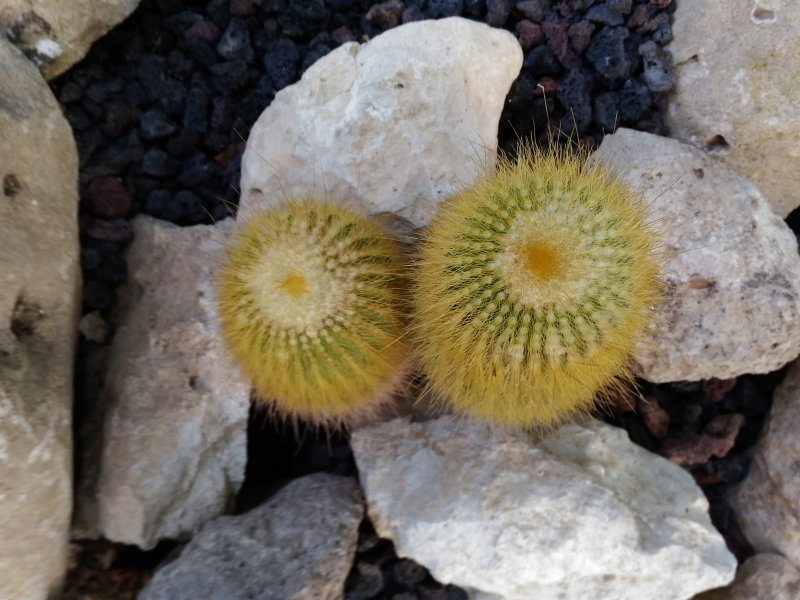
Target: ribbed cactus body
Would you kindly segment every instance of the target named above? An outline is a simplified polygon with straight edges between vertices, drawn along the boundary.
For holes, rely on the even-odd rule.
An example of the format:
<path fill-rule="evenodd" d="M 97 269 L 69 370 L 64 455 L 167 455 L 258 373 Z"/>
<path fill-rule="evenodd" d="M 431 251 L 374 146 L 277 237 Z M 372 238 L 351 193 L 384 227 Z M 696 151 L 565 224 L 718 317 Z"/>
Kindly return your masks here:
<path fill-rule="evenodd" d="M 653 305 L 659 294 L 659 258 L 655 234 L 647 223 L 647 209 L 624 185 L 598 166 L 563 151 L 547 153 L 528 148 L 516 162 L 503 162 L 493 174 L 447 201 L 432 224 L 422 246 L 416 284 L 414 327 L 418 358 L 435 391 L 462 412 L 517 426 L 546 425 L 591 408 L 599 393 L 630 376 L 630 361 L 635 342 L 645 329 Z"/>
<path fill-rule="evenodd" d="M 396 243 L 365 217 L 337 204 L 300 200 L 254 216 L 242 226 L 229 250 L 219 280 L 220 319 L 229 346 L 246 374 L 252 378 L 257 395 L 269 403 L 279 414 L 329 426 L 345 425 L 369 415 L 388 398 L 403 376 L 409 347 L 402 340 L 404 325 L 400 278 L 401 255 Z"/>

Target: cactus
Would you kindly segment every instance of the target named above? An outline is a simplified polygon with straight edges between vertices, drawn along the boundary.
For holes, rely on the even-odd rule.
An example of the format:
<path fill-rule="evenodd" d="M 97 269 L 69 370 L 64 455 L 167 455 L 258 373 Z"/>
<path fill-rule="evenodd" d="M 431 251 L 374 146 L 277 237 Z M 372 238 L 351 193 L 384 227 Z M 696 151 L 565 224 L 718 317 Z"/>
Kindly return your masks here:
<path fill-rule="evenodd" d="M 397 246 L 379 227 L 360 215 L 337 204 L 304 200 L 288 202 L 281 208 L 260 213 L 245 221 L 228 252 L 219 280 L 219 304 L 222 329 L 232 351 L 246 375 L 252 378 L 256 394 L 283 417 L 297 418 L 326 427 L 348 425 L 368 417 L 387 400 L 403 378 L 408 351 L 407 344 L 401 340 L 405 325 L 401 293 L 401 255 Z"/>
<path fill-rule="evenodd" d="M 661 258 L 655 231 L 648 225 L 646 207 L 621 182 L 599 166 L 565 148 L 548 152 L 526 147 L 516 161 L 502 160 L 496 170 L 475 185 L 449 199 L 431 224 L 421 248 L 417 274 L 413 325 L 418 361 L 427 374 L 431 388 L 457 410 L 500 423 L 519 426 L 548 426 L 590 409 L 612 389 L 632 379 L 630 364 L 634 345 L 647 326 L 652 308 L 660 294 L 659 277 Z"/>

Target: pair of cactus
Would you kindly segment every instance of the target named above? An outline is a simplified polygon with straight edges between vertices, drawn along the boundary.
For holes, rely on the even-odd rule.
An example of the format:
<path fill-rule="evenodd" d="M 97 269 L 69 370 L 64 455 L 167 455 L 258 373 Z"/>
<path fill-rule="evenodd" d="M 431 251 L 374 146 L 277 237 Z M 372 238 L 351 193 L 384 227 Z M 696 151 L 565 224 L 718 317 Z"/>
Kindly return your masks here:
<path fill-rule="evenodd" d="M 390 400 L 413 362 L 427 375 L 431 389 L 458 411 L 504 424 L 527 427 L 553 424 L 589 409 L 611 389 L 631 379 L 630 362 L 634 345 L 644 331 L 659 290 L 659 259 L 656 236 L 647 222 L 646 208 L 622 183 L 600 167 L 566 150 L 547 152 L 527 148 L 516 161 L 501 161 L 495 172 L 445 202 L 422 240 L 419 259 L 411 270 L 413 296 L 406 298 L 407 273 L 401 250 L 376 224 L 355 212 L 330 203 L 293 202 L 245 223 L 221 273 L 220 315 L 228 343 L 258 392 L 277 412 L 327 426 L 345 425 L 361 420 Z"/>

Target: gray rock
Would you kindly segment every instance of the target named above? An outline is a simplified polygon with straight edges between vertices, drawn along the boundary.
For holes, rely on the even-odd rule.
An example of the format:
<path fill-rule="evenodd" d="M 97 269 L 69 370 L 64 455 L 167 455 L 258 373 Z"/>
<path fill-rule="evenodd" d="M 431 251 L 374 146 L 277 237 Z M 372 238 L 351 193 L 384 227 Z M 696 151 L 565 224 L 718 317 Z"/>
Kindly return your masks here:
<path fill-rule="evenodd" d="M 315 474 L 293 481 L 261 506 L 243 515 L 221 517 L 207 524 L 187 545 L 178 559 L 160 568 L 139 596 L 139 600 L 276 600 L 295 599 L 334 600 L 343 598 L 344 582 L 352 565 L 360 522 L 363 516 L 363 501 L 356 480 L 325 474 Z"/>
<path fill-rule="evenodd" d="M 760 552 L 780 552 L 800 568 L 800 470 L 800 437 L 796 434 L 800 428 L 800 362 L 795 362 L 790 368 L 774 396 L 772 409 L 754 453 L 749 472 L 745 480 L 732 490 L 730 501 L 737 515 L 740 526 L 752 545 Z"/>
<path fill-rule="evenodd" d="M 800 261 L 795 236 L 752 183 L 722 163 L 687 144 L 646 133 L 619 128 L 615 134 L 607 136 L 592 158 L 606 164 L 648 202 L 654 227 L 660 235 L 666 260 L 663 272 L 665 299 L 654 316 L 652 333 L 637 349 L 638 373 L 647 380 L 658 382 L 734 377 L 746 373 L 772 372 L 800 355 Z"/>
<path fill-rule="evenodd" d="M 80 300 L 79 246 L 77 221 L 78 193 L 78 156 L 72 132 L 48 86 L 37 71 L 17 49 L 0 36 L 0 262 L 0 574 L 0 599 L 42 600 L 55 591 L 66 567 L 68 532 L 72 501 L 72 450 L 71 427 L 73 364 Z"/>
<path fill-rule="evenodd" d="M 319 60 L 305 72 L 300 82 L 281 90 L 253 127 L 243 159 L 239 217 L 246 218 L 257 210 L 276 206 L 292 195 L 325 197 L 373 213 L 394 212 L 418 226 L 425 225 L 436 211 L 437 203 L 476 179 L 485 170 L 494 167 L 498 123 L 508 89 L 522 66 L 522 51 L 511 33 L 459 18 L 414 22 L 389 30 L 364 45 L 348 42 Z"/>
<path fill-rule="evenodd" d="M 673 56 L 678 76 L 677 86 L 669 98 L 667 121 L 673 136 L 705 149 L 756 183 L 780 215 L 785 216 L 800 204 L 800 188 L 797 177 L 800 167 L 800 63 L 800 3 L 792 0 L 757 0 L 731 3 L 727 0 L 708 0 L 703 2 L 678 2 L 673 25 L 674 39 L 667 48 Z"/>
<path fill-rule="evenodd" d="M 797 600 L 800 596 L 800 570 L 782 555 L 765 553 L 753 556 L 740 566 L 734 581 L 730 586 L 709 591 L 694 597 L 693 600 Z"/>
<path fill-rule="evenodd" d="M 104 536 L 111 540 L 151 548 L 162 538 L 184 538 L 227 509 L 243 481 L 246 456 L 246 431 L 250 387 L 229 356 L 217 326 L 214 275 L 233 224 L 230 220 L 213 226 L 178 227 L 144 216 L 134 220 L 134 241 L 127 253 L 129 282 L 116 333 L 108 353 L 104 385 L 82 434 L 85 449 L 82 463 L 88 466 L 79 487 L 76 535 L 84 537 Z"/>
<path fill-rule="evenodd" d="M 351 440 L 371 518 L 379 535 L 393 539 L 398 553 L 427 567 L 438 581 L 460 585 L 477 598 L 531 600 L 607 598 L 618 600 L 683 600 L 703 590 L 723 585 L 733 578 L 736 562 L 710 521 L 707 500 L 686 471 L 632 444 L 623 430 L 599 423 L 565 426 L 537 440 L 477 423 L 458 423 L 447 417 L 419 424 L 400 419 L 354 431 Z"/>
<path fill-rule="evenodd" d="M 92 44 L 133 12 L 140 0 L 16 0 L 4 0 L 0 5 L 0 32 L 15 44 L 39 67 L 46 78 L 51 79 L 62 73 L 85 56 Z"/>

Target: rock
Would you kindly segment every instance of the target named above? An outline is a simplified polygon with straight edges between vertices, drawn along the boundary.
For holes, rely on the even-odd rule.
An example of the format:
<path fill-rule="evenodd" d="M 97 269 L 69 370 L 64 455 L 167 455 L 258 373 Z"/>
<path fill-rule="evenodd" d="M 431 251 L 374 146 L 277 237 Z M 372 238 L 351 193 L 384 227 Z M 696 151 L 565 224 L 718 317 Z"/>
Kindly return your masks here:
<path fill-rule="evenodd" d="M 703 148 L 756 183 L 780 215 L 785 216 L 800 204 L 800 187 L 796 184 L 800 168 L 800 63 L 796 58 L 800 52 L 800 3 L 782 0 L 742 2 L 731 5 L 727 0 L 711 0 L 707 2 L 678 2 L 673 25 L 674 40 L 667 46 L 673 57 L 678 75 L 676 88 L 670 96 L 668 123 L 673 136 Z"/>
<path fill-rule="evenodd" d="M 221 517 L 207 524 L 186 546 L 178 559 L 160 568 L 139 596 L 139 600 L 229 600 L 303 598 L 326 600 L 342 599 L 345 580 L 352 565 L 363 508 L 361 493 L 354 479 L 319 473 L 295 480 L 258 508 L 242 515 Z"/>
<path fill-rule="evenodd" d="M 72 0 L 68 2 L 61 0 L 4 0 L 0 5 L 0 31 L 17 46 L 39 67 L 46 78 L 51 79 L 61 74 L 83 58 L 94 41 L 98 39 L 131 14 L 140 0 Z"/>
<path fill-rule="evenodd" d="M 800 571 L 789 561 L 781 555 L 765 553 L 756 555 L 747 560 L 738 570 L 734 582 L 727 587 L 708 591 L 692 598 L 694 600 L 753 600 L 757 599 L 772 600 L 796 600 L 800 594 Z"/>
<path fill-rule="evenodd" d="M 752 183 L 722 163 L 688 145 L 672 139 L 621 128 L 614 134 L 606 137 L 594 157 L 622 176 L 636 193 L 642 193 L 651 210 L 651 219 L 660 235 L 667 260 L 664 267 L 665 297 L 654 320 L 651 337 L 638 346 L 638 374 L 652 382 L 692 381 L 774 371 L 800 355 L 800 261 L 795 236 L 770 207 L 766 199 Z"/>
<path fill-rule="evenodd" d="M 179 228 L 145 216 L 134 219 L 134 241 L 126 255 L 129 271 L 127 295 L 110 349 L 103 389 L 86 422 L 82 463 L 86 469 L 79 489 L 76 534 L 81 537 L 104 536 L 111 540 L 151 549 L 161 538 L 183 538 L 228 508 L 244 478 L 250 386 L 230 359 L 218 330 L 214 292 L 214 273 L 231 229 L 231 220 L 212 226 Z"/>
<path fill-rule="evenodd" d="M 707 500 L 687 472 L 631 443 L 624 431 L 598 422 L 582 425 L 566 425 L 538 440 L 478 423 L 454 423 L 451 416 L 417 424 L 401 419 L 353 431 L 351 441 L 372 520 L 379 535 L 393 539 L 398 555 L 420 562 L 439 582 L 456 584 L 480 599 L 530 600 L 603 598 L 626 599 L 686 599 L 699 592 L 731 581 L 737 563 L 710 522 Z"/>
<path fill-rule="evenodd" d="M 311 65 L 299 82 L 279 92 L 252 129 L 242 163 L 242 182 L 239 215 L 246 218 L 257 210 L 277 206 L 288 195 L 318 195 L 373 212 L 395 212 L 419 226 L 427 224 L 436 210 L 437 202 L 474 181 L 486 169 L 494 165 L 499 117 L 509 88 L 523 61 L 520 46 L 512 34 L 460 18 L 414 22 L 391 29 L 364 45 L 346 43 Z"/>
<path fill-rule="evenodd" d="M 44 599 L 55 593 L 65 569 L 72 500 L 72 451 L 71 418 L 73 399 L 73 361 L 80 304 L 80 283 L 78 225 L 78 155 L 72 132 L 48 86 L 37 71 L 15 47 L 0 37 L 0 195 L 0 407 L 0 598 L 33 600 Z"/>
<path fill-rule="evenodd" d="M 742 530 L 753 546 L 760 552 L 780 552 L 800 568 L 800 472 L 797 467 L 800 462 L 800 438 L 796 435 L 800 424 L 800 362 L 795 362 L 789 369 L 783 381 L 775 391 L 772 408 L 753 455 L 749 473 L 743 482 L 731 491 L 730 502 L 736 513 Z"/>

